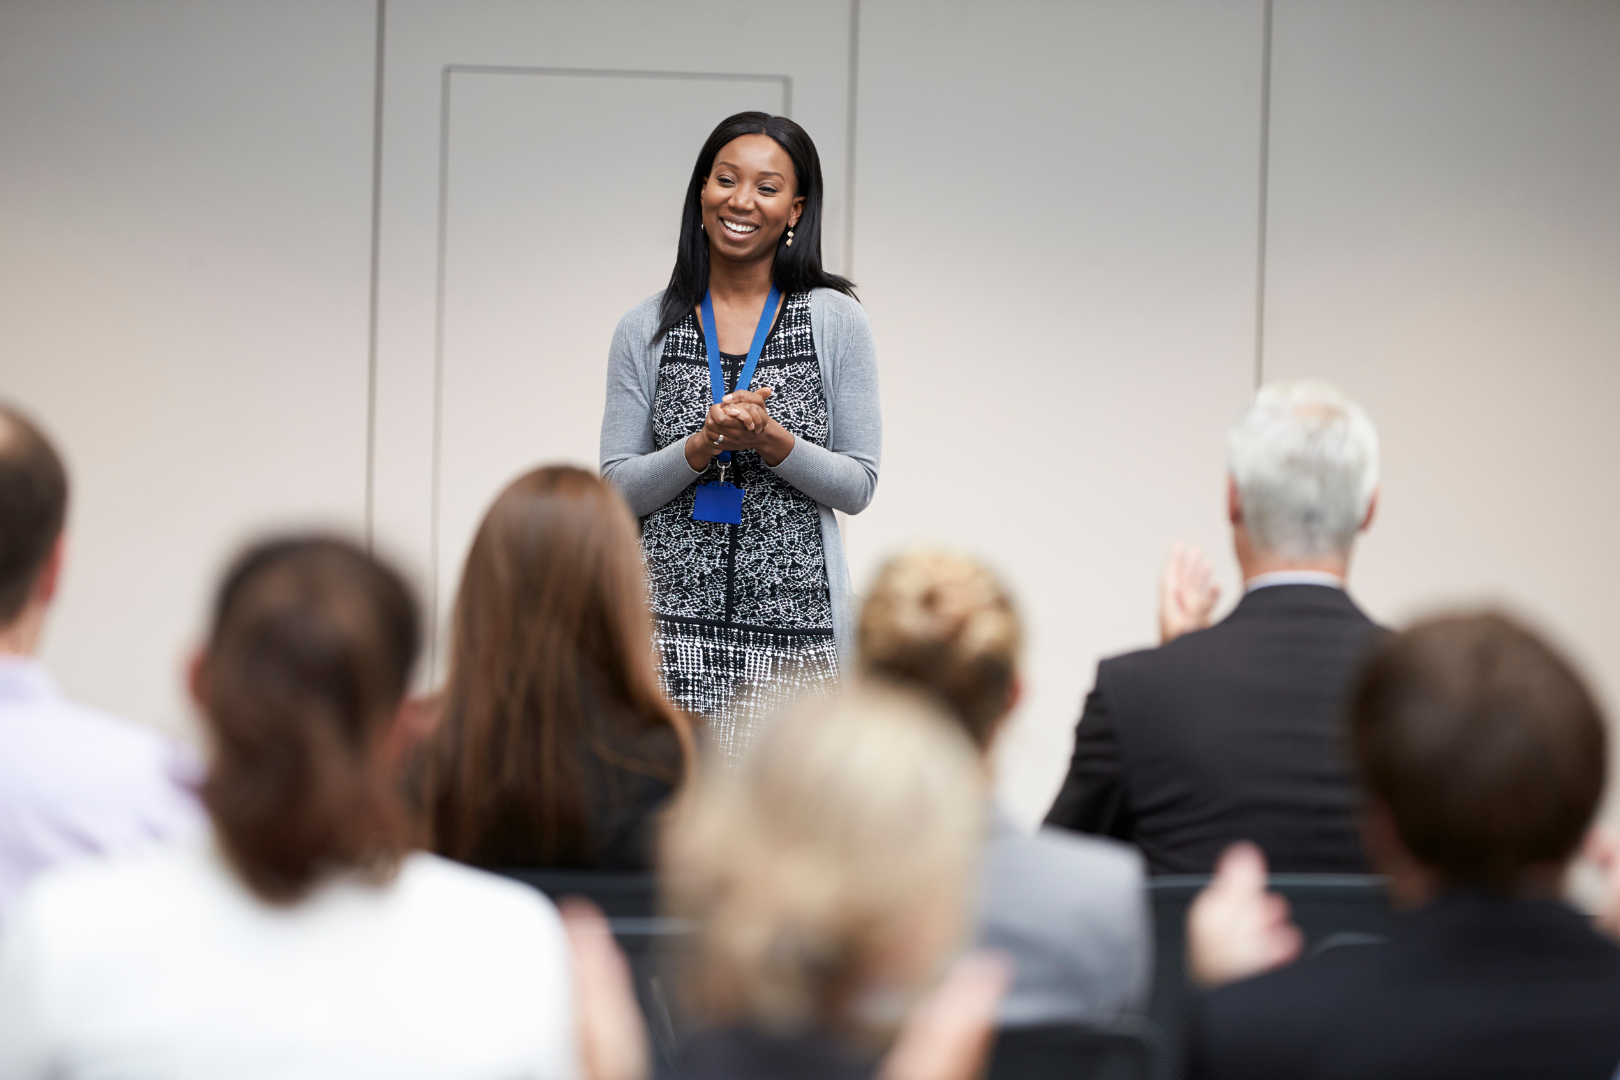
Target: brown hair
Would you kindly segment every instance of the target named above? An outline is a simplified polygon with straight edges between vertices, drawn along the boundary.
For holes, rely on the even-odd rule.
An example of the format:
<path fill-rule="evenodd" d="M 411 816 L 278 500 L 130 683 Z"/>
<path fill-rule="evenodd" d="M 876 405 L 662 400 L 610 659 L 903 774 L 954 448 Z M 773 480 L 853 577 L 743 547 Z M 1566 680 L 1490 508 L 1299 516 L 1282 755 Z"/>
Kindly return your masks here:
<path fill-rule="evenodd" d="M 1605 782 L 1605 731 L 1595 702 L 1569 664 L 1528 630 L 1501 614 L 1490 613 L 1437 618 L 1381 640 L 1369 657 L 1351 700 L 1350 744 L 1366 788 L 1389 807 L 1401 840 L 1412 854 L 1453 883 L 1514 892 L 1532 866 L 1563 863 L 1573 856 L 1596 810 Z"/>
<path fill-rule="evenodd" d="M 669 704 L 657 680 L 637 524 L 621 496 L 597 476 L 577 468 L 551 465 L 521 476 L 501 493 L 481 524 L 467 558 L 455 608 L 449 679 L 442 699 L 442 717 L 427 762 L 424 791 L 435 851 L 480 866 L 511 859 L 507 836 L 518 832 L 543 866 L 589 865 L 595 854 L 593 814 L 626 797 L 625 792 L 601 789 L 616 774 L 637 773 L 677 784 L 691 755 L 691 732 L 686 718 Z M 587 784 L 586 769 L 610 779 Z"/>
<path fill-rule="evenodd" d="M 391 876 L 406 845 L 409 831 L 390 768 L 377 748 L 404 696 L 420 641 L 416 604 L 399 575 L 348 542 L 324 537 L 274 540 L 247 551 L 228 573 L 218 595 L 197 689 L 213 737 L 214 755 L 202 793 L 228 858 L 255 893 L 272 902 L 293 903 L 330 871 L 352 869 L 380 882 Z"/>
<path fill-rule="evenodd" d="M 68 481 L 62 461 L 48 439 L 22 412 L 0 402 L 0 626 L 12 623 L 21 613 L 64 526 L 68 495 Z"/>
<path fill-rule="evenodd" d="M 1021 650 L 1021 628 L 1009 592 L 988 568 L 964 555 L 919 546 L 891 559 L 881 568 L 862 609 L 858 632 L 858 654 L 867 672 L 914 686 L 938 697 L 959 718 L 980 748 L 987 746 L 1006 709 Z"/>

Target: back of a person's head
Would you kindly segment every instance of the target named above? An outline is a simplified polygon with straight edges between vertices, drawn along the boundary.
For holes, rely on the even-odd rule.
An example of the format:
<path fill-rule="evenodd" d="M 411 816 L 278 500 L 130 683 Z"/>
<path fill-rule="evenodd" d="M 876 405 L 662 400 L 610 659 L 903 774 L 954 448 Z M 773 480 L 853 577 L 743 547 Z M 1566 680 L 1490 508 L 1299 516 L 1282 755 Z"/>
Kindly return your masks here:
<path fill-rule="evenodd" d="M 1575 854 L 1596 810 L 1605 783 L 1605 729 L 1593 698 L 1569 664 L 1534 634 L 1501 614 L 1473 614 L 1435 619 L 1381 640 L 1369 657 L 1351 700 L 1350 745 L 1368 793 L 1387 807 L 1403 846 L 1450 885 L 1515 892 L 1534 868 L 1558 868 Z"/>
<path fill-rule="evenodd" d="M 919 546 L 892 559 L 881 568 L 863 604 L 858 631 L 858 656 L 865 672 L 914 686 L 938 698 L 960 720 L 979 747 L 987 747 L 1007 709 L 1021 650 L 1021 626 L 1008 590 L 989 569 L 966 555 Z"/>
<path fill-rule="evenodd" d="M 1276 382 L 1262 387 L 1250 409 L 1228 435 L 1228 465 L 1240 497 L 1244 523 L 1254 547 L 1279 558 L 1305 559 L 1348 553 L 1372 503 L 1379 477 L 1379 444 L 1376 430 L 1367 413 L 1335 387 L 1321 381 Z"/>
<path fill-rule="evenodd" d="M 272 902 L 296 902 L 326 875 L 348 869 L 382 882 L 394 871 L 410 835 L 391 770 L 380 748 L 403 700 L 420 643 L 416 602 L 397 573 L 349 542 L 324 538 L 293 538 L 267 542 L 244 553 L 225 577 L 216 601 L 210 635 L 198 672 L 196 691 L 214 743 L 212 761 L 203 793 L 223 848 L 237 871 L 256 894 Z"/>
<path fill-rule="evenodd" d="M 0 627 L 13 623 L 22 612 L 64 526 L 68 496 L 68 481 L 62 461 L 46 436 L 26 415 L 0 402 Z"/>
<path fill-rule="evenodd" d="M 691 983 L 693 1005 L 707 1021 L 789 1033 L 816 1027 L 855 1034 L 878 1032 L 893 1017 L 873 1015 L 874 997 L 902 1003 L 920 989 L 965 927 L 971 875 L 982 831 L 982 772 L 970 742 L 925 699 L 893 687 L 850 687 L 840 697 L 798 704 L 771 725 L 735 768 L 710 767 L 666 828 L 662 872 L 671 912 L 701 924 Z"/>
<path fill-rule="evenodd" d="M 518 826 L 532 834 L 549 865 L 589 862 L 590 798 L 597 796 L 579 774 L 584 755 L 607 756 L 615 766 L 677 782 L 682 769 L 647 752 L 647 744 L 684 746 L 689 738 L 685 718 L 668 703 L 657 680 L 637 523 L 621 496 L 596 475 L 572 466 L 551 466 L 530 471 L 504 488 L 484 518 L 466 560 L 454 612 L 450 667 L 440 724 L 427 768 L 427 795 L 435 850 L 474 863 L 492 829 Z"/>

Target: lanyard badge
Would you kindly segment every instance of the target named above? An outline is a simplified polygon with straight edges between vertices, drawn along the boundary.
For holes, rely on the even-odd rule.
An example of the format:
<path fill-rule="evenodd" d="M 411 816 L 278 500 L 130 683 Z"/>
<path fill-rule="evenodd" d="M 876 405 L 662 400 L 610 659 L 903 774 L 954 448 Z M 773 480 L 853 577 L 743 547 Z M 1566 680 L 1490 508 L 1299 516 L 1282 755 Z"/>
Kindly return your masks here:
<path fill-rule="evenodd" d="M 731 451 L 722 451 L 716 459 L 720 472 L 720 482 L 700 485 L 695 490 L 693 520 L 740 525 L 744 490 L 726 482 L 726 473 L 732 458 Z M 773 283 L 767 298 L 748 353 L 736 384 L 737 390 L 746 390 L 749 386 L 780 301 L 780 292 Z M 720 404 L 726 394 L 711 296 L 706 292 L 701 305 L 702 321 L 709 366 L 712 398 L 715 404 Z"/>

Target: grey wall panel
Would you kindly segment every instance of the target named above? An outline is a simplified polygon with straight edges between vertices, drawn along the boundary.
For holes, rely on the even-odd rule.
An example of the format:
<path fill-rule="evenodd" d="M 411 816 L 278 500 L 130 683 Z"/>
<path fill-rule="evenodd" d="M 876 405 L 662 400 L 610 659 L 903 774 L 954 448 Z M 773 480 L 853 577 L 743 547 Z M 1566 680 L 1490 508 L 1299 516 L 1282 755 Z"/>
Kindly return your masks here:
<path fill-rule="evenodd" d="M 66 590 L 48 632 L 46 658 L 72 695 L 144 720 L 175 727 L 189 714 L 181 693 L 180 664 L 198 632 L 215 575 L 238 542 L 268 527 L 312 522 L 358 532 L 363 528 L 366 442 L 366 358 L 374 5 L 366 2 L 95 4 L 19 0 L 0 5 L 0 392 L 36 413 L 62 445 L 74 482 Z"/>
<path fill-rule="evenodd" d="M 1620 5 L 1600 0 L 1393 3 L 1284 0 L 1276 14 L 1266 373 L 1270 376 L 1322 375 L 1341 383 L 1370 409 L 1383 435 L 1385 480 L 1380 516 L 1355 570 L 1355 588 L 1377 615 L 1396 620 L 1452 604 L 1504 603 L 1545 626 L 1578 656 L 1612 705 L 1620 705 L 1620 581 L 1607 571 L 1620 525 L 1620 424 L 1620 120 Z"/>
<path fill-rule="evenodd" d="M 861 582 L 880 556 L 911 540 L 939 541 L 981 551 L 1011 579 L 1031 631 L 1026 702 L 1004 746 L 1001 788 L 1006 803 L 1026 821 L 1044 812 L 1066 766 L 1075 718 L 1098 656 L 1153 642 L 1158 565 L 1178 536 L 1225 552 L 1222 433 L 1253 387 L 1262 5 L 1128 2 L 974 4 L 865 0 L 860 27 L 855 272 L 878 339 L 885 414 L 884 469 L 877 500 L 848 526 L 854 572 Z M 1229 596 L 1236 575 L 1222 568 Z"/>

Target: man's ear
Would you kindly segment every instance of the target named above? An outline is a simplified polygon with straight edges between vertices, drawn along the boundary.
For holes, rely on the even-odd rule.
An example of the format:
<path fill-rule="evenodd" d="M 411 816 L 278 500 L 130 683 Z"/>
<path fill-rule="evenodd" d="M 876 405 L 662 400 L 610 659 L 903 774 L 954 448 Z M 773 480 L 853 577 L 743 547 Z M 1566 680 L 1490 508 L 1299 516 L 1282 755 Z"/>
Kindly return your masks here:
<path fill-rule="evenodd" d="M 390 767 L 397 767 L 399 762 L 432 737 L 441 715 L 440 701 L 435 697 L 419 697 L 407 696 L 401 702 L 381 733 L 382 752 Z"/>
<path fill-rule="evenodd" d="M 200 711 L 205 711 L 206 694 L 206 651 L 200 647 L 193 652 L 187 667 L 187 685 L 192 701 Z"/>
<path fill-rule="evenodd" d="M 58 591 L 61 573 L 65 557 L 66 538 L 64 533 L 57 536 L 34 584 L 33 593 L 36 599 L 43 604 L 48 604 L 53 601 Z"/>
<path fill-rule="evenodd" d="M 1376 487 L 1369 499 L 1367 510 L 1362 521 L 1359 526 L 1358 531 L 1364 532 L 1369 529 L 1375 518 L 1379 503 L 1381 489 Z"/>
<path fill-rule="evenodd" d="M 1243 517 L 1240 493 L 1234 477 L 1228 473 L 1227 480 L 1227 495 L 1229 522 L 1234 526 L 1242 524 Z"/>
<path fill-rule="evenodd" d="M 1017 707 L 1021 701 L 1024 693 L 1024 686 L 1021 672 L 1015 671 L 1008 685 L 1005 702 L 1003 708 L 1003 717 L 1010 715 Z"/>

